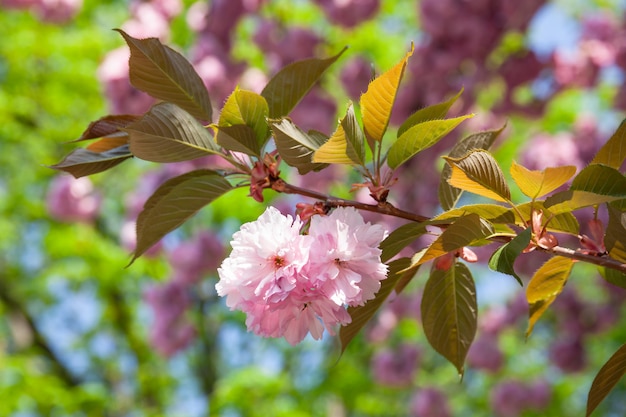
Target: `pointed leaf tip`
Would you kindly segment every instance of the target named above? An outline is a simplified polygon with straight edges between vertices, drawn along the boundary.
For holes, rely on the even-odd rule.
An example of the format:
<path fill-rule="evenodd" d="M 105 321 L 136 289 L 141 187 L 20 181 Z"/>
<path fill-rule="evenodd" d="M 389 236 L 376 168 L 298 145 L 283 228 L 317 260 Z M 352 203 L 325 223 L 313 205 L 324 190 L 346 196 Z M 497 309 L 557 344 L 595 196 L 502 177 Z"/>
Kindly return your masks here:
<path fill-rule="evenodd" d="M 365 134 L 371 149 L 373 147 L 374 142 L 381 142 L 388 125 L 400 82 L 403 76 L 407 62 L 414 52 L 414 44 L 411 42 L 411 48 L 400 62 L 392 68 L 369 83 L 367 91 L 360 97 L 360 104 Z"/>
<path fill-rule="evenodd" d="M 171 48 L 162 44 L 157 38 L 136 39 L 120 29 L 114 29 L 120 33 L 128 45 L 131 53 L 129 64 L 130 83 L 136 88 L 147 93 L 155 98 L 173 103 L 184 109 L 199 120 L 210 121 L 212 117 L 212 108 L 208 92 L 202 80 L 188 60 Z"/>

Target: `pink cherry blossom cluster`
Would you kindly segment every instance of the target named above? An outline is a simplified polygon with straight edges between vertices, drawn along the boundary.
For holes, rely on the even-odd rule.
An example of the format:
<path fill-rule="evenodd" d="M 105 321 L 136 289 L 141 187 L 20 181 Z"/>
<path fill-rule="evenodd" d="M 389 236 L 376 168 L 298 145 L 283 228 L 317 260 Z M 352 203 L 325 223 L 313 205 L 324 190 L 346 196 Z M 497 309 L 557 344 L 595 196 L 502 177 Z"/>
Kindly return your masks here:
<path fill-rule="evenodd" d="M 53 219 L 62 222 L 75 222 L 92 223 L 99 214 L 101 206 L 101 197 L 94 189 L 92 182 L 86 177 L 76 179 L 67 175 L 60 175 L 55 177 L 52 181 L 46 197 L 46 204 L 48 212 Z"/>
<path fill-rule="evenodd" d="M 333 326 L 351 323 L 351 318 L 344 306 L 358 306 L 373 298 L 380 287 L 380 281 L 386 278 L 387 266 L 381 262 L 379 244 L 387 235 L 382 226 L 366 223 L 355 208 L 338 208 L 326 216 L 319 215 L 312 217 L 306 234 L 301 233 L 304 223 L 299 219 L 281 214 L 276 208 L 270 207 L 255 221 L 245 224 L 234 235 L 231 243 L 233 250 L 218 269 L 220 280 L 216 285 L 218 294 L 226 297 L 226 305 L 232 310 L 239 309 L 247 314 L 246 323 L 248 330 L 265 337 L 284 337 L 292 345 L 299 343 L 309 333 L 316 339 L 321 339 L 325 327 L 330 334 L 334 334 Z"/>

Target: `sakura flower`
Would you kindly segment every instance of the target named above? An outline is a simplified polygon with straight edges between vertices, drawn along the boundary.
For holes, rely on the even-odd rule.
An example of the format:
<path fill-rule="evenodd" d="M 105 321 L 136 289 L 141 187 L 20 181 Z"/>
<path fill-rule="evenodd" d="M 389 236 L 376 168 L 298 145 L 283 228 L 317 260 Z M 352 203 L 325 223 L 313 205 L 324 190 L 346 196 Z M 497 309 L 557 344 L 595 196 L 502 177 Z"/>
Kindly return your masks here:
<path fill-rule="evenodd" d="M 314 216 L 311 220 L 309 234 L 315 241 L 311 248 L 308 276 L 314 285 L 320 284 L 321 290 L 338 305 L 346 304 L 351 306 L 362 305 L 368 300 L 372 299 L 380 287 L 380 281 L 386 278 L 387 266 L 380 261 L 381 251 L 378 246 L 386 235 L 385 229 L 380 225 L 374 225 L 365 222 L 355 208 L 336 208 L 329 216 Z"/>
<path fill-rule="evenodd" d="M 311 241 L 307 236 L 300 235 L 301 222 L 289 216 L 284 216 L 275 207 L 269 207 L 256 221 L 244 224 L 239 231 L 234 234 L 231 244 L 233 249 L 229 257 L 225 259 L 218 271 L 220 280 L 216 286 L 219 295 L 227 297 L 226 304 L 232 308 L 237 308 L 246 303 L 274 303 L 284 300 L 296 286 L 297 276 L 308 261 L 308 254 Z"/>
<path fill-rule="evenodd" d="M 384 228 L 366 223 L 355 209 L 338 209 L 328 216 L 313 216 L 308 235 L 299 234 L 303 221 L 281 214 L 276 208 L 270 207 L 256 221 L 245 224 L 235 234 L 231 243 L 233 250 L 218 269 L 220 280 L 216 286 L 218 294 L 226 297 L 226 306 L 246 312 L 247 316 L 246 323 L 248 330 L 265 337 L 284 337 L 292 346 L 301 341 L 309 332 L 314 339 L 321 339 L 325 328 L 332 336 L 334 326 L 352 322 L 345 305 L 358 305 L 373 297 L 380 287 L 380 281 L 386 277 L 387 267 L 381 262 L 379 244 L 385 236 Z"/>

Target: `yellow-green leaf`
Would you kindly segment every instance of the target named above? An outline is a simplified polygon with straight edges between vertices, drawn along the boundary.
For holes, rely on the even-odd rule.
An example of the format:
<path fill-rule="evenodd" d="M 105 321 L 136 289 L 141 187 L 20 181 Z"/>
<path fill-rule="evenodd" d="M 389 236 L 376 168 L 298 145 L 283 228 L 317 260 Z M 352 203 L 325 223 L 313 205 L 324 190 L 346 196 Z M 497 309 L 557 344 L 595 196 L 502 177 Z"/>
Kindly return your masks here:
<path fill-rule="evenodd" d="M 389 70 L 369 83 L 367 91 L 360 97 L 360 104 L 364 128 L 366 137 L 372 149 L 374 142 L 381 142 L 388 125 L 400 82 L 402 78 L 409 57 L 413 54 L 414 46 L 411 44 L 411 49 L 399 63 Z"/>
<path fill-rule="evenodd" d="M 515 272 L 513 266 L 516 259 L 529 244 L 531 237 L 531 228 L 527 228 L 513 239 L 496 250 L 491 257 L 488 264 L 491 269 L 503 273 L 513 276 L 522 287 L 523 283 L 519 276 Z"/>
<path fill-rule="evenodd" d="M 453 105 L 463 92 L 464 88 L 462 88 L 455 96 L 444 102 L 435 104 L 418 110 L 406 119 L 399 128 L 396 136 L 399 137 L 408 129 L 420 123 L 433 120 L 442 119 L 446 116 L 449 109 Z"/>
<path fill-rule="evenodd" d="M 318 163 L 325 163 L 348 164 L 364 165 L 365 159 L 365 141 L 361 130 L 356 118 L 352 104 L 350 103 L 347 110 L 346 115 L 340 122 L 336 130 L 327 142 L 322 145 L 313 155 L 313 162 Z"/>
<path fill-rule="evenodd" d="M 474 115 L 465 115 L 456 118 L 428 121 L 413 126 L 406 131 L 391 145 L 387 158 L 388 165 L 393 169 L 404 163 L 421 151 L 430 147 L 435 144 L 449 133 L 463 121 Z"/>
<path fill-rule="evenodd" d="M 526 292 L 526 297 L 529 304 L 529 324 L 526 334 L 527 338 L 531 333 L 536 323 L 550 305 L 562 291 L 565 285 L 573 267 L 573 260 L 565 257 L 553 257 L 545 263 L 535 272 L 528 285 Z"/>
<path fill-rule="evenodd" d="M 510 171 L 512 177 L 520 189 L 525 195 L 534 199 L 549 193 L 566 183 L 576 172 L 576 166 L 549 167 L 541 171 L 535 170 L 530 170 L 518 164 L 513 161 Z"/>
<path fill-rule="evenodd" d="M 452 170 L 451 176 L 448 182 L 451 185 L 462 190 L 467 191 L 502 202 L 506 202 L 510 201 L 510 191 L 503 174 L 499 166 L 493 157 L 489 152 L 482 150 L 474 150 L 465 156 L 460 158 L 443 157 L 450 166 Z"/>
<path fill-rule="evenodd" d="M 623 162 L 626 157 L 626 120 L 624 120 L 612 136 L 601 148 L 595 156 L 591 163 L 594 164 L 603 164 L 618 170 L 623 163 Z"/>
<path fill-rule="evenodd" d="M 626 343 L 620 347 L 602 367 L 594 379 L 589 392 L 587 400 L 586 417 L 589 417 L 597 407 L 612 390 L 619 381 L 626 373 Z"/>
<path fill-rule="evenodd" d="M 452 158 L 456 158 L 464 156 L 470 151 L 477 149 L 481 149 L 488 150 L 507 125 L 503 125 L 500 129 L 475 133 L 468 136 L 460 140 L 451 150 L 448 156 Z M 439 200 L 443 209 L 448 210 L 452 209 L 462 194 L 462 190 L 451 186 L 448 181 L 451 175 L 451 166 L 445 165 L 442 170 L 439 186 L 438 193 Z"/>
<path fill-rule="evenodd" d="M 491 224 L 476 214 L 470 214 L 459 218 L 452 224 L 446 228 L 436 240 L 424 251 L 420 252 L 413 257 L 411 266 L 420 265 L 428 261 L 466 246 L 471 246 L 493 234 L 494 230 Z"/>
<path fill-rule="evenodd" d="M 397 254 L 403 249 L 412 243 L 421 236 L 426 233 L 426 223 L 415 223 L 411 222 L 401 226 L 389 234 L 389 236 L 382 241 L 379 248 L 382 250 L 381 259 L 384 263 Z"/>
<path fill-rule="evenodd" d="M 222 109 L 218 123 L 220 127 L 227 126 L 242 125 L 246 125 L 253 129 L 257 138 L 257 148 L 261 148 L 265 141 L 269 136 L 269 127 L 267 121 L 269 110 L 268 104 L 264 97 L 256 93 L 237 88 L 227 99 Z"/>
<path fill-rule="evenodd" d="M 597 194 L 592 192 L 572 190 L 562 191 L 547 198 L 544 203 L 544 206 L 548 208 L 552 214 L 556 214 L 570 212 L 577 210 L 581 208 L 599 205 L 605 203 L 621 200 L 626 197 L 613 196 Z"/>
<path fill-rule="evenodd" d="M 453 219 L 472 213 L 476 214 L 485 219 L 490 221 L 494 219 L 497 219 L 501 221 L 505 213 L 509 213 L 512 211 L 507 207 L 494 204 L 474 204 L 472 205 L 467 205 L 446 211 L 438 215 L 431 220 L 435 221 Z M 510 214 L 511 223 L 513 223 L 514 216 Z"/>
<path fill-rule="evenodd" d="M 470 271 L 462 262 L 456 262 L 454 266 L 446 271 L 433 268 L 424 289 L 421 304 L 421 316 L 425 334 L 431 346 L 455 366 L 461 376 L 463 375 L 465 358 L 476 333 L 477 325 L 477 305 L 475 284 Z"/>

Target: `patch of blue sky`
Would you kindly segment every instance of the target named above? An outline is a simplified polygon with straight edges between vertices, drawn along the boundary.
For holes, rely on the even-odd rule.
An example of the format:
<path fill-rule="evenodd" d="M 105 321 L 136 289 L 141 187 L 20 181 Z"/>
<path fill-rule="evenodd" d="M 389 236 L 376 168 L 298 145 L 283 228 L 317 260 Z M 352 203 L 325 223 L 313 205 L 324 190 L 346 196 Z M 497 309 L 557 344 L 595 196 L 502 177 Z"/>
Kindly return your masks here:
<path fill-rule="evenodd" d="M 541 58 L 546 58 L 556 50 L 567 52 L 573 52 L 577 49 L 577 45 L 581 35 L 581 27 L 578 21 L 559 6 L 553 3 L 547 3 L 539 10 L 531 21 L 529 27 L 527 40 L 528 46 L 531 49 Z"/>

